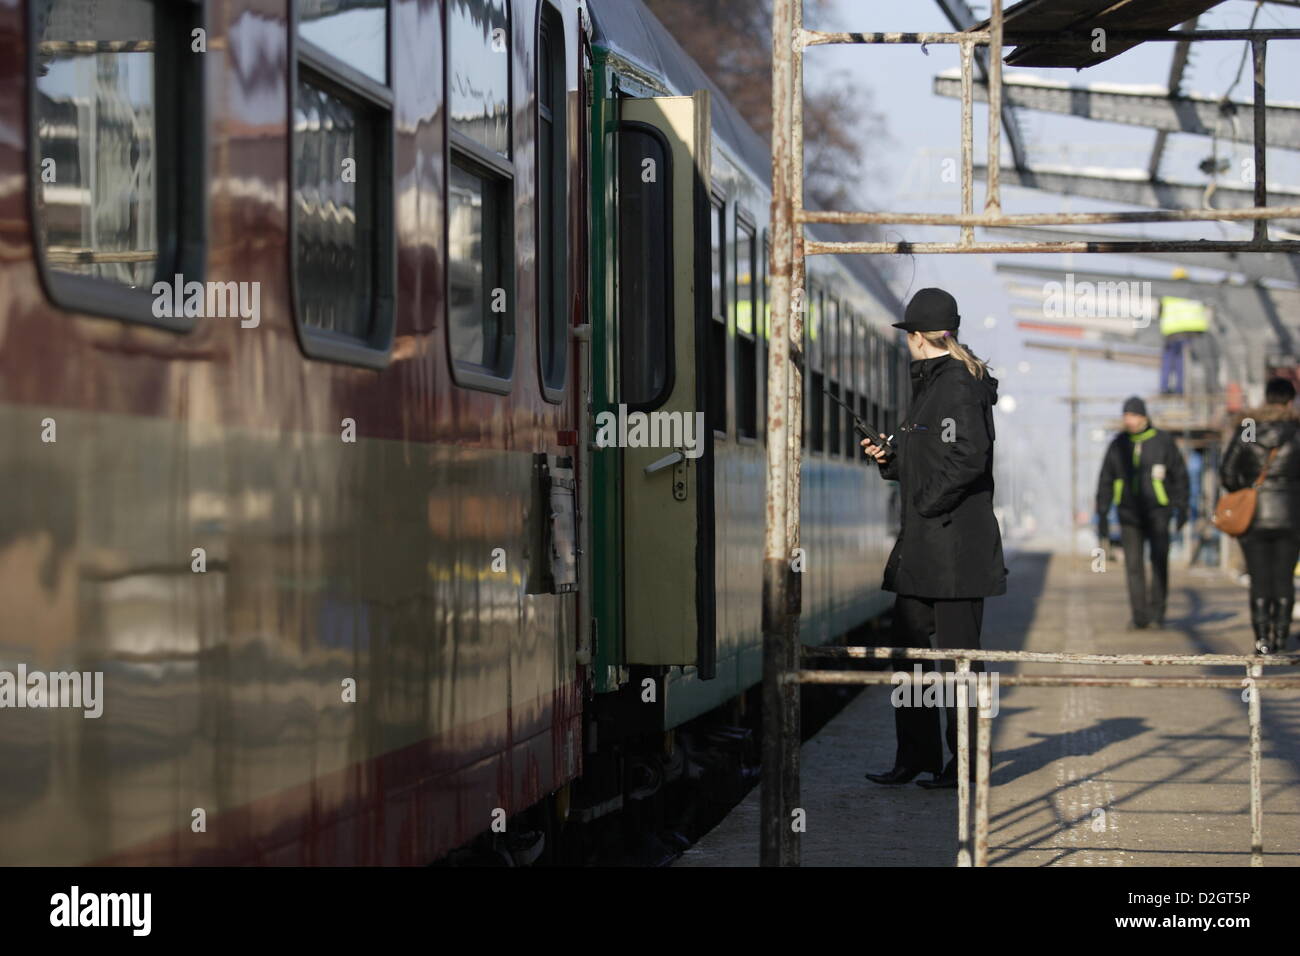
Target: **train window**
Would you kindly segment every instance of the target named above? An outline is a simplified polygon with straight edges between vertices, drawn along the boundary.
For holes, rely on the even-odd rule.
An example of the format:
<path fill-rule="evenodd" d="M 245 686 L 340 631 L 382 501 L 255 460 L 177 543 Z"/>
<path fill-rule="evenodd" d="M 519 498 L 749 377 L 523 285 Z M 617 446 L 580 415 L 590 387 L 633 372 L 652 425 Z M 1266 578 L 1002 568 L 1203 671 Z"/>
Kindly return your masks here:
<path fill-rule="evenodd" d="M 851 344 L 851 361 L 850 370 L 846 377 L 851 383 L 851 387 L 856 394 L 861 394 L 864 383 L 864 378 L 862 368 L 863 344 L 862 337 L 862 326 L 858 316 L 846 308 L 845 312 L 846 324 L 846 333 Z"/>
<path fill-rule="evenodd" d="M 876 332 L 868 328 L 867 335 L 867 343 L 868 355 L 866 364 L 867 376 L 866 388 L 869 394 L 870 406 L 870 421 L 874 428 L 885 429 L 886 423 L 882 420 L 880 400 L 882 392 L 879 357 L 881 343 Z"/>
<path fill-rule="evenodd" d="M 804 375 L 803 426 L 803 446 L 811 450 L 820 450 L 822 443 L 821 431 L 823 427 L 821 378 L 821 348 L 819 340 L 820 320 L 820 292 L 808 282 L 803 302 L 804 311 L 804 326 L 803 331 L 805 371 Z"/>
<path fill-rule="evenodd" d="M 857 380 L 859 394 L 868 395 L 871 387 L 870 364 L 870 327 L 859 317 L 857 336 L 858 348 L 855 354 L 855 359 L 857 367 Z"/>
<path fill-rule="evenodd" d="M 900 419 L 898 405 L 899 384 L 898 375 L 900 358 L 897 348 L 898 340 L 894 338 L 883 341 L 882 356 L 884 363 L 882 381 L 885 391 L 882 401 L 885 406 L 884 414 L 889 424 L 890 431 L 894 431 Z"/>
<path fill-rule="evenodd" d="M 840 379 L 838 330 L 838 301 L 831 296 L 825 294 L 822 298 L 821 336 L 822 340 L 822 367 L 829 377 L 836 380 Z"/>
<path fill-rule="evenodd" d="M 853 409 L 857 406 L 854 391 L 854 328 L 852 316 L 847 306 L 840 304 L 840 333 L 839 337 L 841 386 L 845 403 L 848 409 Z M 853 455 L 853 441 L 854 431 L 852 415 L 844 411 L 843 416 L 844 426 L 837 437 L 844 450 L 844 454 L 851 459 Z"/>
<path fill-rule="evenodd" d="M 449 343 L 455 378 L 462 385 L 502 392 L 507 392 L 514 360 L 513 269 L 509 252 L 512 222 L 510 181 L 453 150 L 448 186 Z"/>
<path fill-rule="evenodd" d="M 709 346 L 708 418 L 716 435 L 723 436 L 727 429 L 727 333 L 725 283 L 726 279 L 725 206 L 723 199 L 715 195 L 712 200 L 711 219 L 711 244 L 712 266 L 711 277 L 712 299 L 712 319 L 710 323 Z"/>
<path fill-rule="evenodd" d="M 355 99 L 327 89 L 299 73 L 294 122 L 295 214 L 298 288 L 297 315 L 306 326 L 364 341 L 369 339 L 374 320 L 375 232 L 374 157 L 378 131 L 368 112 Z M 358 171 L 355 181 L 342 180 L 337 173 L 347 159 L 356 157 Z"/>
<path fill-rule="evenodd" d="M 904 357 L 907 353 L 898 351 L 898 342 L 895 338 L 889 345 L 889 406 L 893 413 L 893 423 L 895 428 L 902 419 L 902 404 L 897 394 L 901 392 L 902 380 L 907 377 Z"/>
<path fill-rule="evenodd" d="M 810 366 L 818 369 L 822 368 L 822 356 L 820 340 L 821 326 L 821 296 L 819 290 L 809 281 L 804 298 L 804 328 L 805 348 Z"/>
<path fill-rule="evenodd" d="M 673 385 L 673 333 L 670 304 L 673 300 L 670 198 L 672 187 L 671 151 L 661 132 L 645 124 L 624 122 L 619 134 L 618 223 L 618 290 L 621 400 L 633 409 L 657 408 L 667 397 Z M 661 173 L 655 180 L 647 183 L 642 175 L 643 162 L 651 158 Z"/>
<path fill-rule="evenodd" d="M 736 222 L 735 249 L 734 302 L 733 310 L 736 333 L 736 361 L 735 374 L 736 430 L 738 438 L 757 438 L 757 363 L 756 296 L 757 292 L 756 235 L 754 227 L 737 216 Z"/>
<path fill-rule="evenodd" d="M 298 36 L 312 44 L 315 48 L 378 83 L 388 84 L 388 19 L 387 0 L 297 0 Z"/>
<path fill-rule="evenodd" d="M 203 281 L 205 198 L 201 158 L 206 152 L 204 112 L 202 57 L 190 55 L 190 31 L 201 24 L 201 4 L 138 0 L 44 0 L 28 4 L 36 46 L 28 60 L 32 222 L 41 276 L 51 300 L 64 308 L 146 322 L 178 330 L 189 328 L 195 317 L 155 308 L 154 281 L 164 278 L 169 290 L 176 273 L 186 281 Z"/>
<path fill-rule="evenodd" d="M 889 342 L 884 336 L 877 336 L 875 359 L 873 368 L 877 385 L 876 389 L 878 405 L 878 411 L 881 421 L 880 427 L 889 433 L 891 429 L 891 424 L 889 420 L 891 403 L 890 394 L 888 362 Z"/>
<path fill-rule="evenodd" d="M 855 452 L 855 430 L 852 416 L 845 412 L 844 421 L 844 428 L 842 434 L 842 440 L 844 444 L 845 456 L 852 459 Z M 845 405 L 850 409 L 856 409 L 857 405 L 855 393 L 846 386 L 844 393 Z"/>
<path fill-rule="evenodd" d="M 546 3 L 542 8 L 539 30 L 538 57 L 538 334 L 539 372 L 543 394 L 549 401 L 560 401 L 566 380 L 568 348 L 567 228 L 567 146 L 566 63 L 563 22 L 555 8 Z"/>
<path fill-rule="evenodd" d="M 515 355 L 514 168 L 510 160 L 509 85 L 510 72 L 509 13 L 507 0 L 450 0 L 447 6 L 448 29 L 447 88 L 450 132 L 447 219 L 448 342 L 453 378 L 460 386 L 509 393 Z"/>
<path fill-rule="evenodd" d="M 711 217 L 711 316 L 718 321 L 725 321 L 723 289 L 723 257 L 724 253 L 723 240 L 725 233 L 725 219 L 723 201 L 715 195 L 712 200 Z"/>
<path fill-rule="evenodd" d="M 761 286 L 761 342 L 762 353 L 761 372 L 762 377 L 760 392 L 761 399 L 759 417 L 763 425 L 764 444 L 768 434 L 766 422 L 768 394 L 768 378 L 770 367 L 770 336 L 771 312 L 769 264 L 770 248 L 768 232 L 764 230 L 761 256 L 759 262 L 762 277 Z"/>
<path fill-rule="evenodd" d="M 395 270 L 392 170 L 392 90 L 387 84 L 387 4 L 352 2 L 324 6 L 317 0 L 298 0 L 295 4 L 295 42 L 291 138 L 293 193 L 290 225 L 294 265 L 291 282 L 300 343 L 305 353 L 316 358 L 374 367 L 387 365 L 393 335 Z"/>
<path fill-rule="evenodd" d="M 452 129 L 500 156 L 510 157 L 509 87 L 510 81 L 510 28 L 508 0 L 450 0 L 447 7 L 450 58 L 449 113 Z"/>
<path fill-rule="evenodd" d="M 868 399 L 864 396 L 859 396 L 858 402 L 859 416 L 863 418 L 867 423 L 873 427 L 880 427 L 875 424 L 875 420 L 870 414 L 869 404 Z M 867 465 L 871 463 L 871 459 L 861 452 L 858 442 L 861 436 L 854 436 L 853 443 L 853 454 L 857 455 L 862 465 Z"/>
<path fill-rule="evenodd" d="M 832 396 L 839 399 L 841 392 L 840 379 L 840 346 L 839 337 L 838 302 L 832 297 L 827 296 L 824 301 L 825 308 L 823 326 L 824 341 L 823 352 L 824 357 L 823 362 L 829 381 L 828 388 Z M 841 452 L 841 407 L 837 401 L 827 401 L 829 439 L 828 444 L 828 454 L 838 457 Z"/>
<path fill-rule="evenodd" d="M 839 401 L 827 401 L 829 438 L 828 442 L 828 454 L 838 457 L 841 452 L 841 409 Z M 829 382 L 828 389 L 833 398 L 842 400 L 840 384 L 833 380 Z"/>
<path fill-rule="evenodd" d="M 824 438 L 824 410 L 825 402 L 823 389 L 825 381 L 822 373 L 814 371 L 810 377 L 810 384 L 806 396 L 806 402 L 808 409 L 808 429 L 811 442 L 810 450 L 815 453 L 822 453 L 825 447 Z"/>
<path fill-rule="evenodd" d="M 850 309 L 842 302 L 839 312 L 839 330 L 840 370 L 841 382 L 845 390 L 849 391 L 855 389 L 855 374 L 854 357 L 855 353 L 854 332 L 854 320 Z"/>
<path fill-rule="evenodd" d="M 856 389 L 856 410 L 859 417 L 869 424 L 873 421 L 869 413 L 867 394 L 870 387 L 867 362 L 867 351 L 869 339 L 869 332 L 858 314 L 853 315 L 854 334 L 854 374 Z M 867 460 L 861 454 L 858 444 L 860 436 L 851 431 L 850 450 L 864 465 Z"/>

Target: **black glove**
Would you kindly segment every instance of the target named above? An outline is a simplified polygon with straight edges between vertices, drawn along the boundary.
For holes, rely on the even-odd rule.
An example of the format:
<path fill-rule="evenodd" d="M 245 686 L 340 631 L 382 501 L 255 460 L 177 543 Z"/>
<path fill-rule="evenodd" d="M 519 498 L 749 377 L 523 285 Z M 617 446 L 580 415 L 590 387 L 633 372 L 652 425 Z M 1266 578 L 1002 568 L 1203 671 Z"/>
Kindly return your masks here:
<path fill-rule="evenodd" d="M 1186 512 L 1179 510 L 1177 518 L 1175 522 L 1175 534 L 1181 533 L 1188 520 Z"/>
<path fill-rule="evenodd" d="M 1099 513 L 1097 522 L 1099 543 L 1104 546 L 1109 544 L 1109 531 L 1108 518 L 1105 513 Z"/>

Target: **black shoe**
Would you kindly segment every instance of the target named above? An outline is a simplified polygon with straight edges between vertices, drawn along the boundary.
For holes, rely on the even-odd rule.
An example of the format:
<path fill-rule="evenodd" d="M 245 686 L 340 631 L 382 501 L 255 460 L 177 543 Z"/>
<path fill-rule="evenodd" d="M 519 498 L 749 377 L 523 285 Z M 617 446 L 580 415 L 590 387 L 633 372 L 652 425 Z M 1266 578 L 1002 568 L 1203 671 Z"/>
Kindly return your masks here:
<path fill-rule="evenodd" d="M 1145 630 L 1148 626 L 1147 622 L 1143 621 L 1139 621 L 1131 619 L 1126 626 L 1127 631 Z"/>
<path fill-rule="evenodd" d="M 884 773 L 865 773 L 866 780 L 883 785 L 899 785 L 910 782 L 924 770 L 900 765 L 894 767 L 891 771 Z"/>
<path fill-rule="evenodd" d="M 957 760 L 953 758 L 948 763 L 942 772 L 933 776 L 931 780 L 917 780 L 917 785 L 926 789 L 956 789 L 958 785 Z M 969 770 L 970 778 L 973 785 L 975 774 L 974 762 L 972 758 Z"/>

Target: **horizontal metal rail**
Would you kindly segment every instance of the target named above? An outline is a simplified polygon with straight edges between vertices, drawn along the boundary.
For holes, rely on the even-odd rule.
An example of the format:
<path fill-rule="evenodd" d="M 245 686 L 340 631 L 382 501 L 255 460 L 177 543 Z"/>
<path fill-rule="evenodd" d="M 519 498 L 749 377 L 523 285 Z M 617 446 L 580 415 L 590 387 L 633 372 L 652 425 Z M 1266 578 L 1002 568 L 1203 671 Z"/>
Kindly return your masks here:
<path fill-rule="evenodd" d="M 1261 220 L 1272 218 L 1300 218 L 1300 206 L 1254 207 L 1239 209 L 1217 209 L 1212 207 L 1184 210 L 1167 210 L 1065 213 L 992 214 L 984 213 L 964 214 L 871 212 L 859 211 L 802 211 L 797 218 L 802 223 L 825 223 L 841 225 L 868 224 L 900 224 L 993 227 L 1013 226 L 1090 224 Z"/>
<path fill-rule="evenodd" d="M 1088 675 L 1033 675 L 1005 674 L 998 672 L 998 686 L 1081 687 L 1121 687 L 1139 689 L 1180 688 L 1232 689 L 1239 690 L 1243 685 L 1241 679 L 1213 677 L 1100 677 Z M 784 677 L 785 682 L 830 685 L 881 684 L 894 683 L 894 673 L 879 671 L 844 671 L 802 670 L 796 673 L 789 673 Z M 1251 677 L 1251 686 L 1280 689 L 1300 689 L 1300 677 L 1284 678 Z"/>
<path fill-rule="evenodd" d="M 957 32 L 847 32 L 805 30 L 796 34 L 795 51 L 818 45 L 870 45 L 874 44 L 925 45 L 955 44 L 988 45 L 994 37 L 992 29 Z M 1106 30 L 1107 40 L 1153 42 L 1288 40 L 1300 39 L 1300 29 L 1277 28 L 1246 30 L 1146 31 Z M 1003 40 L 1006 45 L 1014 45 L 1029 41 L 1074 38 L 1092 40 L 1091 33 L 1065 30 L 1048 32 L 1007 30 L 1004 26 Z"/>
<path fill-rule="evenodd" d="M 842 646 L 804 646 L 803 658 L 830 658 L 910 660 L 977 660 L 990 662 L 1086 664 L 1091 665 L 1158 665 L 1191 666 L 1300 665 L 1300 654 L 1258 656 L 1254 655 L 1208 654 L 1191 655 L 1181 654 L 1090 654 L 1054 652 L 1003 651 L 980 649 L 950 649 L 936 650 L 928 648 Z"/>
<path fill-rule="evenodd" d="M 863 33 L 802 30 L 797 36 L 795 43 L 796 52 L 808 47 L 826 45 L 881 44 L 924 45 L 948 44 L 953 45 L 988 45 L 992 37 L 991 31 L 949 32 L 869 32 Z"/>
<path fill-rule="evenodd" d="M 842 242 L 805 240 L 804 255 L 872 254 L 908 254 L 1071 253 L 1212 252 L 1275 252 L 1300 253 L 1300 241 L 1292 240 L 1249 241 L 1157 240 L 1136 240 L 1129 242 L 1102 243 L 1073 241 L 1053 242 L 938 242 L 880 241 Z"/>

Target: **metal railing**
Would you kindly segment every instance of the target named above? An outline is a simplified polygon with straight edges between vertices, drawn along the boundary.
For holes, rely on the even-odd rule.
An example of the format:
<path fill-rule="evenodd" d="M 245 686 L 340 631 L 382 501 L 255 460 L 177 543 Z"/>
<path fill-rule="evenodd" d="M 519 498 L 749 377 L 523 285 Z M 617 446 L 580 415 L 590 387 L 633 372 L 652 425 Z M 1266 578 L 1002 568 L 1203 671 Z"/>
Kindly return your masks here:
<path fill-rule="evenodd" d="M 799 835 L 789 821 L 799 805 L 799 687 L 803 682 L 885 683 L 892 675 L 799 670 L 800 575 L 792 569 L 791 556 L 799 545 L 802 394 L 802 313 L 791 305 L 804 286 L 805 255 L 893 253 L 1212 252 L 1300 252 L 1300 240 L 1271 240 L 1270 219 L 1300 219 L 1300 207 L 1267 206 L 1265 65 L 1268 40 L 1300 40 L 1300 30 L 1109 32 L 1110 39 L 1177 42 L 1245 40 L 1251 44 L 1254 67 L 1253 135 L 1254 159 L 1253 206 L 1243 209 L 1162 209 L 1143 212 L 1065 213 L 1007 215 L 1002 212 L 999 175 L 1002 113 L 1002 51 L 1005 38 L 1002 0 L 993 0 L 987 29 L 950 33 L 838 33 L 810 31 L 803 28 L 803 0 L 773 0 L 772 203 L 769 272 L 771 283 L 770 342 L 789 341 L 790 349 L 772 348 L 768 368 L 768 432 L 763 584 L 763 777 L 761 787 L 761 860 L 764 865 L 799 865 Z M 957 44 L 961 59 L 961 213 L 811 212 L 804 208 L 803 155 L 803 59 L 806 49 L 827 44 Z M 1129 663 L 1240 664 L 1254 683 L 1251 707 L 1253 863 L 1259 861 L 1262 820 L 1258 783 L 1258 688 L 1300 685 L 1261 677 L 1256 671 L 1264 664 L 1296 662 L 1291 658 L 1258 658 L 1217 655 L 1148 657 L 1123 655 L 1030 655 L 1016 652 L 952 651 L 942 652 L 884 648 L 863 651 L 863 656 L 947 659 L 969 672 L 970 660 L 1065 661 L 1086 664 Z M 1146 240 L 975 241 L 976 227 L 1232 220 L 1255 223 L 1250 241 Z M 810 223 L 951 226 L 961 229 L 958 242 L 829 242 L 806 238 L 803 229 Z M 989 47 L 987 188 L 983 213 L 974 213 L 974 50 Z M 1202 687 L 1240 686 L 1214 678 L 1142 678 L 1034 677 L 1017 675 L 1003 682 L 1049 686 Z M 977 767 L 983 766 L 983 785 L 977 785 L 976 865 L 986 860 L 988 719 L 980 718 Z M 959 779 L 963 835 L 968 791 L 967 708 L 958 707 L 963 758 Z"/>
<path fill-rule="evenodd" d="M 1092 654 L 981 650 L 938 650 L 913 648 L 805 647 L 803 658 L 923 660 L 956 661 L 955 685 L 957 724 L 958 836 L 957 866 L 986 866 L 988 857 L 988 817 L 991 756 L 991 703 L 987 683 L 977 683 L 978 706 L 975 775 L 975 817 L 973 851 L 970 830 L 969 687 L 972 661 L 1096 665 L 1244 666 L 1245 678 L 1223 678 L 1207 676 L 1166 677 L 998 674 L 998 686 L 1093 687 L 1145 689 L 1245 689 L 1248 693 L 1250 764 L 1251 866 L 1263 865 L 1263 817 L 1261 779 L 1261 688 L 1300 689 L 1300 677 L 1263 678 L 1263 665 L 1300 665 L 1300 655 L 1256 656 L 1217 654 Z M 781 675 L 787 684 L 884 684 L 897 682 L 894 671 L 802 670 Z"/>

